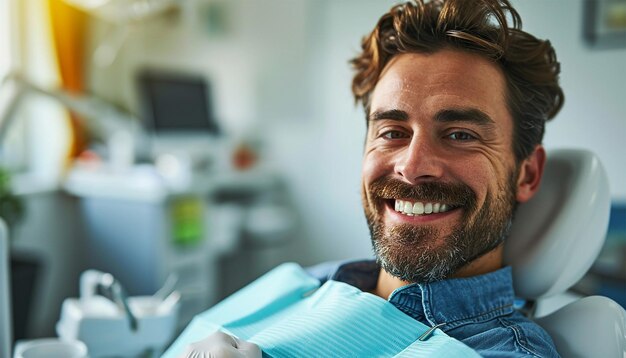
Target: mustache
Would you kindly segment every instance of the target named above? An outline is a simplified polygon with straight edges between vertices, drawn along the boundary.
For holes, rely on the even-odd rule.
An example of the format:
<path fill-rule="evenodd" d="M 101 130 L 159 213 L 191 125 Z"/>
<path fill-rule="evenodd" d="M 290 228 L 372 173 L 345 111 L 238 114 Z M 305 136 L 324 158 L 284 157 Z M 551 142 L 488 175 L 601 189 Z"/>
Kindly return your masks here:
<path fill-rule="evenodd" d="M 396 179 L 392 179 L 387 177 L 382 177 L 377 179 L 369 185 L 369 190 L 372 195 L 381 199 L 407 199 L 413 201 L 418 201 L 439 202 L 457 206 L 466 206 L 473 207 L 476 202 L 476 195 L 470 187 L 462 183 L 428 182 L 415 185 L 411 185 Z"/>

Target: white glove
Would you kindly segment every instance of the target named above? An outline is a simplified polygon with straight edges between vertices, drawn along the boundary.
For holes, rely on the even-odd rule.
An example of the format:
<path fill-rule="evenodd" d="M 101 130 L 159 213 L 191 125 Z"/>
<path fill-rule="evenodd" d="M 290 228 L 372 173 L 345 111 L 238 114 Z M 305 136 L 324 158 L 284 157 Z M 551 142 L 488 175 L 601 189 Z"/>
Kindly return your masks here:
<path fill-rule="evenodd" d="M 184 354 L 177 358 L 261 358 L 261 351 L 257 345 L 231 336 L 221 331 L 217 331 L 206 338 L 200 341 L 190 344 Z"/>

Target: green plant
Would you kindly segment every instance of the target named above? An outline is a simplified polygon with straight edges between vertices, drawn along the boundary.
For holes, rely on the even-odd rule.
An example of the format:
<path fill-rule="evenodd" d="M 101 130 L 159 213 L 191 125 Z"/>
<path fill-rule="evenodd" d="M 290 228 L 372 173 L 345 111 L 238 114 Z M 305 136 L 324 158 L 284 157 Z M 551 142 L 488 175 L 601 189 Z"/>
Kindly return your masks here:
<path fill-rule="evenodd" d="M 11 183 L 11 173 L 7 170 L 3 168 L 0 168 L 0 216 L 5 222 L 10 229 L 22 219 L 25 213 L 24 205 L 21 199 L 12 192 Z"/>

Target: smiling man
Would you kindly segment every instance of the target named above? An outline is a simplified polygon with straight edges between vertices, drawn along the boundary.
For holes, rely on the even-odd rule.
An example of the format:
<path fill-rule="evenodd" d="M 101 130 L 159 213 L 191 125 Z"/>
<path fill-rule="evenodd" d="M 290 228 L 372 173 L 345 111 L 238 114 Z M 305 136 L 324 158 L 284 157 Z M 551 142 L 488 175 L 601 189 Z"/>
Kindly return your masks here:
<path fill-rule="evenodd" d="M 322 282 L 339 281 L 383 298 L 405 314 L 427 326 L 438 328 L 486 357 L 558 357 L 551 339 L 544 330 L 515 309 L 511 269 L 503 265 L 503 248 L 518 204 L 528 201 L 538 190 L 547 156 L 541 144 L 546 121 L 554 117 L 563 103 L 563 94 L 558 82 L 559 66 L 552 45 L 521 30 L 521 19 L 507 0 L 450 0 L 428 1 L 415 0 L 395 6 L 381 18 L 375 28 L 362 42 L 362 51 L 352 62 L 355 72 L 352 88 L 356 101 L 364 105 L 367 127 L 362 174 L 362 199 L 376 260 L 354 261 L 335 265 L 323 264 L 308 271 Z M 238 346 L 229 342 L 228 349 Z"/>
<path fill-rule="evenodd" d="M 503 70 L 492 61 L 476 54 L 451 47 L 446 47 L 430 53 L 404 53 L 396 55 L 385 65 L 369 98 L 367 117 L 368 127 L 363 165 L 362 186 L 363 203 L 378 264 L 380 268 L 375 284 L 362 276 L 359 281 L 362 288 L 390 301 L 407 314 L 429 325 L 436 325 L 449 335 L 459 339 L 485 356 L 556 356 L 553 345 L 547 334 L 512 308 L 513 296 L 510 268 L 503 268 L 503 246 L 517 203 L 526 201 L 537 191 L 545 160 L 545 151 L 537 142 L 527 156 L 518 160 L 514 152 L 514 120 L 507 102 L 507 84 Z M 358 271 L 375 263 L 360 262 L 343 264 L 330 278 L 358 276 Z"/>
<path fill-rule="evenodd" d="M 355 99 L 363 104 L 366 113 L 367 129 L 362 175 L 362 199 L 376 258 L 375 262 L 362 261 L 343 264 L 324 277 L 350 283 L 386 299 L 408 315 L 430 326 L 437 326 L 449 335 L 460 340 L 484 356 L 558 356 L 551 339 L 541 328 L 513 309 L 514 296 L 510 268 L 503 265 L 503 247 L 518 203 L 527 202 L 538 190 L 546 156 L 541 144 L 546 121 L 554 117 L 562 105 L 563 94 L 558 82 L 559 65 L 551 45 L 521 30 L 521 19 L 507 0 L 448 0 L 444 1 L 415 1 L 398 5 L 382 16 L 374 30 L 363 41 L 361 54 L 351 61 L 356 71 L 352 86 Z"/>
<path fill-rule="evenodd" d="M 368 130 L 363 169 L 363 200 L 376 254 L 383 269 L 378 281 L 377 292 L 386 298 L 397 287 L 414 282 L 430 282 L 450 277 L 472 276 L 496 270 L 502 266 L 502 242 L 509 226 L 516 201 L 526 201 L 536 188 L 544 159 L 543 149 L 538 146 L 518 171 L 512 148 L 513 122 L 506 105 L 506 85 L 501 71 L 489 61 L 473 54 L 446 48 L 431 54 L 403 54 L 395 57 L 386 65 L 372 94 L 368 120 Z"/>

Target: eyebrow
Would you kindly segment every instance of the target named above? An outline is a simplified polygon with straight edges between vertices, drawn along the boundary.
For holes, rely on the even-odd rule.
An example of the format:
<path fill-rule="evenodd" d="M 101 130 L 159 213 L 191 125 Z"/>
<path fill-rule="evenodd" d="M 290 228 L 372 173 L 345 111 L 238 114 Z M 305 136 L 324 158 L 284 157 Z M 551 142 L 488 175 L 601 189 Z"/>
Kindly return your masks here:
<path fill-rule="evenodd" d="M 489 115 L 482 111 L 474 108 L 467 109 L 447 109 L 439 111 L 435 116 L 435 120 L 438 122 L 448 123 L 449 122 L 466 122 L 475 124 L 481 126 L 492 126 L 496 123 Z"/>
<path fill-rule="evenodd" d="M 408 121 L 409 117 L 408 113 L 402 110 L 392 109 L 393 110 L 376 111 L 372 112 L 368 117 L 368 123 L 373 121 L 384 120 L 389 120 Z"/>
<path fill-rule="evenodd" d="M 494 125 L 495 121 L 488 115 L 484 112 L 474 108 L 460 109 L 445 109 L 436 113 L 435 117 L 435 121 L 444 123 L 455 122 L 466 122 L 488 127 Z M 408 121 L 409 117 L 408 113 L 402 110 L 392 109 L 393 110 L 373 111 L 368 117 L 368 123 L 373 121 L 384 120 Z"/>

